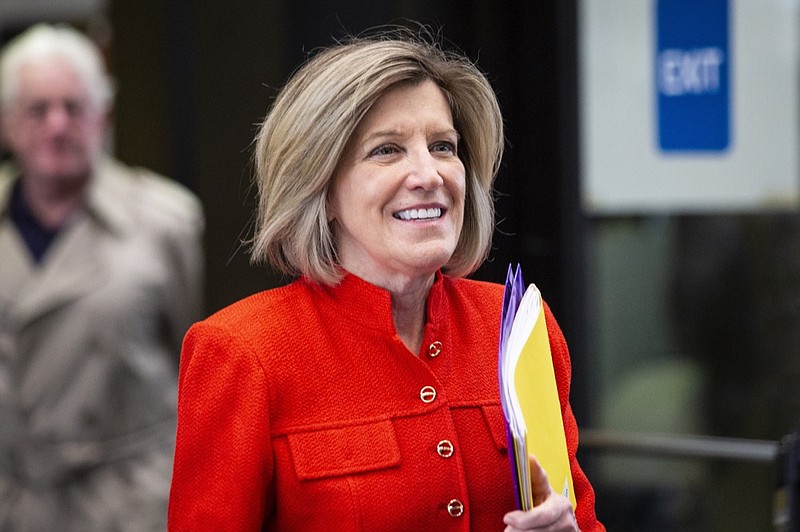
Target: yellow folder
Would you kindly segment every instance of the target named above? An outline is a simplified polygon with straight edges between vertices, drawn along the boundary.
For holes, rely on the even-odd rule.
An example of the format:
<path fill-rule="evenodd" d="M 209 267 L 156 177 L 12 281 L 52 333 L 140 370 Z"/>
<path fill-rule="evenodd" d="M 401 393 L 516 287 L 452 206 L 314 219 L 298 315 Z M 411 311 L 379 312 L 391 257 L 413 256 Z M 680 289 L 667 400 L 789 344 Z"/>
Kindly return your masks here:
<path fill-rule="evenodd" d="M 528 454 L 533 454 L 546 472 L 552 488 L 568 497 L 575 508 L 576 503 L 559 398 L 555 378 L 541 294 L 535 285 L 531 284 L 520 297 L 521 275 L 518 267 L 516 272 L 508 272 L 512 277 L 505 287 L 513 292 L 506 295 L 503 312 L 499 358 L 501 396 L 508 429 L 512 474 L 517 492 L 519 508 L 526 510 L 533 507 Z"/>

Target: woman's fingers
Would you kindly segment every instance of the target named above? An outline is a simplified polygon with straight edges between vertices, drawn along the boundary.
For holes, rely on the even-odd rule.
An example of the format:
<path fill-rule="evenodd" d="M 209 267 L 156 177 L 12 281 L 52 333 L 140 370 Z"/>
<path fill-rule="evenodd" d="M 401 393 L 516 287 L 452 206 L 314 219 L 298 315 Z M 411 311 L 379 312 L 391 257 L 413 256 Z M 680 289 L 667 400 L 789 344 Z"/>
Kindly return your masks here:
<path fill-rule="evenodd" d="M 578 531 L 577 524 L 570 501 L 565 497 L 556 493 L 549 484 L 547 474 L 532 454 L 529 458 L 531 473 L 531 480 L 534 508 L 528 511 L 516 511 L 506 514 L 504 521 L 507 525 L 506 532 L 513 532 L 525 530 L 568 531 Z"/>
<path fill-rule="evenodd" d="M 531 475 L 531 481 L 533 501 L 534 507 L 535 507 L 543 503 L 548 497 L 552 489 L 550 485 L 546 471 L 541 466 L 533 454 L 529 455 L 529 460 Z"/>

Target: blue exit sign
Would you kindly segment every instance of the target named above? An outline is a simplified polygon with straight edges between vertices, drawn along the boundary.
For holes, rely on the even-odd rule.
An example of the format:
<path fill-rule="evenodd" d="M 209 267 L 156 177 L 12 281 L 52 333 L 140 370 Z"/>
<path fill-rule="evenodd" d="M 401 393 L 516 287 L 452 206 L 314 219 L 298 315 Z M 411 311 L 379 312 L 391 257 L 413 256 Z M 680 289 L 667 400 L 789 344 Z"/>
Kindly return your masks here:
<path fill-rule="evenodd" d="M 727 0 L 656 0 L 657 48 L 654 64 L 657 95 L 658 142 L 662 151 L 724 151 L 729 147 L 731 120 L 730 89 L 729 5 Z"/>

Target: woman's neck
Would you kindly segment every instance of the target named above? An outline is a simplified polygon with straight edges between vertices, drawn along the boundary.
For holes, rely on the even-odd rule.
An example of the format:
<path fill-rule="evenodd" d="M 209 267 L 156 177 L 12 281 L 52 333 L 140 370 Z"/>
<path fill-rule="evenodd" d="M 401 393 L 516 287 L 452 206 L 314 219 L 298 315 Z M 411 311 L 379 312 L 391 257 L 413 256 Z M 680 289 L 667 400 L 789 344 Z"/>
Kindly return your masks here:
<path fill-rule="evenodd" d="M 396 297 L 393 293 L 392 300 L 392 310 L 395 327 L 397 334 L 406 346 L 416 356 L 419 352 L 423 337 L 426 318 L 426 302 L 427 298 L 412 298 Z"/>
<path fill-rule="evenodd" d="M 435 276 L 431 275 L 424 278 L 411 280 L 401 285 L 387 287 L 391 294 L 393 320 L 397 334 L 409 350 L 414 354 L 418 355 L 423 338 L 425 325 L 428 294 L 433 283 Z"/>

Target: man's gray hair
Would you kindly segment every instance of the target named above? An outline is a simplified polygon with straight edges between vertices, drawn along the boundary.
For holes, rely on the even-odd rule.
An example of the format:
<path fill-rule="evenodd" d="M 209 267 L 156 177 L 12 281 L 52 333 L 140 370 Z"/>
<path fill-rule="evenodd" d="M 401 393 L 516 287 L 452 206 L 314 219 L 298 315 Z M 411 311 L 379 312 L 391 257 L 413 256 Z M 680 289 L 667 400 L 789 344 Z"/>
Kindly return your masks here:
<path fill-rule="evenodd" d="M 65 25 L 54 25 L 41 23 L 33 26 L 10 41 L 0 53 L 0 109 L 4 109 L 13 104 L 17 96 L 20 72 L 23 66 L 37 63 L 54 58 L 62 59 L 72 67 L 85 83 L 93 104 L 101 108 L 107 108 L 111 105 L 114 95 L 114 85 L 106 70 L 105 63 L 100 51 L 93 41 L 77 30 Z"/>

